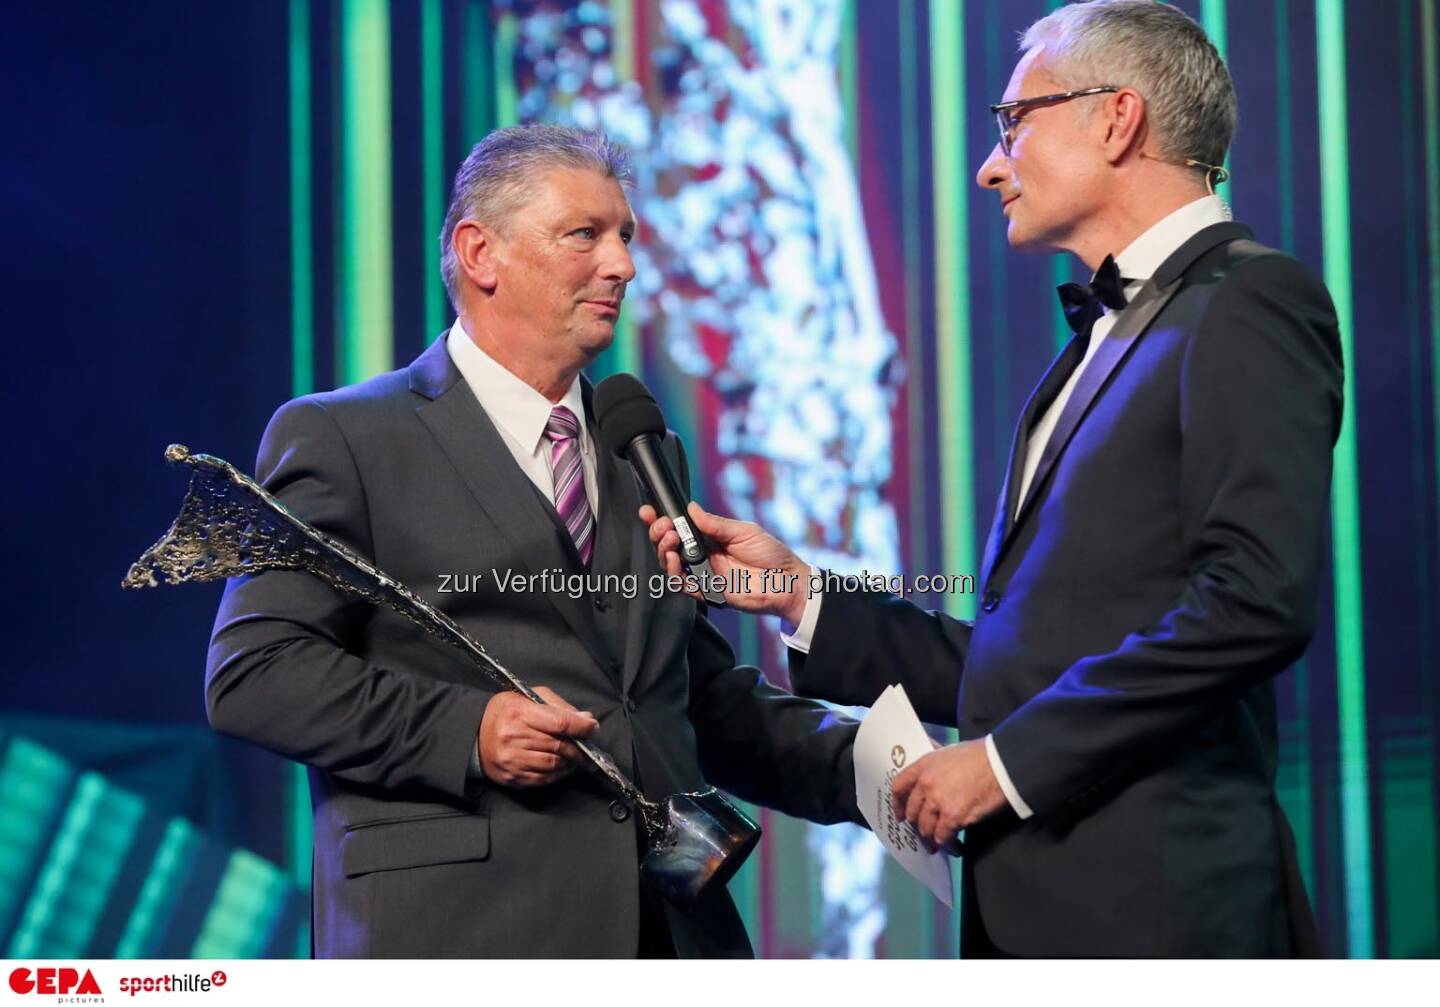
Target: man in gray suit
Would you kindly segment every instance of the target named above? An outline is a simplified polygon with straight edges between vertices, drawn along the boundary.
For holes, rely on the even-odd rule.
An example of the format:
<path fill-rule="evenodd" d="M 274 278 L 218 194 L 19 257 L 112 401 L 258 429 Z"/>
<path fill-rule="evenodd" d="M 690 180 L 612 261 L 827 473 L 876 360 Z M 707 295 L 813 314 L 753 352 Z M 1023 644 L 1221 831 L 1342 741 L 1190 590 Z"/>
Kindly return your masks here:
<path fill-rule="evenodd" d="M 273 571 L 229 582 L 214 628 L 207 673 L 207 706 L 212 726 L 309 765 L 314 815 L 314 943 L 317 956 L 518 957 L 736 956 L 752 953 L 735 907 L 724 891 L 681 914 L 641 890 L 636 817 L 597 774 L 580 770 L 575 738 L 602 748 L 652 798 L 715 784 L 749 800 L 817 821 L 859 820 L 853 793 L 853 723 L 771 687 L 755 669 L 736 667 L 730 647 L 689 597 L 648 591 L 660 568 L 636 513 L 641 501 L 633 475 L 597 444 L 583 368 L 611 342 L 625 286 L 635 273 L 627 246 L 636 226 L 621 184 L 626 176 L 623 154 L 598 135 L 533 125 L 496 131 L 476 146 L 458 172 L 442 238 L 443 271 L 459 320 L 410 366 L 357 385 L 288 402 L 273 417 L 258 452 L 257 479 L 295 514 L 360 552 L 446 612 L 552 702 L 544 708 L 494 688 L 468 661 L 393 613 L 343 595 L 307 573 Z M 683 451 L 672 435 L 664 447 L 687 483 Z"/>

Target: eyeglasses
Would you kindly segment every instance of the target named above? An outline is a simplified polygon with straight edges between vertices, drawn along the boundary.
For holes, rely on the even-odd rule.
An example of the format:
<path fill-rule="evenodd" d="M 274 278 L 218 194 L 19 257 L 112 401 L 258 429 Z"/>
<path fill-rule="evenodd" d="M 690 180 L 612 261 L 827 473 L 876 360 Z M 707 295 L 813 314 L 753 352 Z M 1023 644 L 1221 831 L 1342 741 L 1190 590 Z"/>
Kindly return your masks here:
<path fill-rule="evenodd" d="M 1089 88 L 1014 100 L 990 105 L 990 110 L 995 116 L 1000 135 L 1000 143 L 1002 151 L 1006 156 L 1010 156 L 1014 132 L 1020 121 L 1011 114 L 1015 110 L 1049 106 L 1080 97 L 1103 93 L 1112 93 L 1121 90 L 1116 86 L 1100 86 Z"/>

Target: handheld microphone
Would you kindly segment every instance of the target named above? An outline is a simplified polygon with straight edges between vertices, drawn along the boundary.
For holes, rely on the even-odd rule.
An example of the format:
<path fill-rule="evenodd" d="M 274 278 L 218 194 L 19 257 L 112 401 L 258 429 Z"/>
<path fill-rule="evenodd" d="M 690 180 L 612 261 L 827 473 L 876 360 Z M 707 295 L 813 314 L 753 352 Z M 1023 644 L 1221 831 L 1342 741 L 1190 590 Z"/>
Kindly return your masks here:
<path fill-rule="evenodd" d="M 723 606 L 725 602 L 719 579 L 713 572 L 708 561 L 709 544 L 688 517 L 685 497 L 659 447 L 667 429 L 658 404 L 643 383 L 630 374 L 617 372 L 596 385 L 593 402 L 601 439 L 611 452 L 629 462 L 644 484 L 657 511 L 671 519 L 679 537 L 681 558 L 697 581 L 701 592 L 709 604 Z"/>

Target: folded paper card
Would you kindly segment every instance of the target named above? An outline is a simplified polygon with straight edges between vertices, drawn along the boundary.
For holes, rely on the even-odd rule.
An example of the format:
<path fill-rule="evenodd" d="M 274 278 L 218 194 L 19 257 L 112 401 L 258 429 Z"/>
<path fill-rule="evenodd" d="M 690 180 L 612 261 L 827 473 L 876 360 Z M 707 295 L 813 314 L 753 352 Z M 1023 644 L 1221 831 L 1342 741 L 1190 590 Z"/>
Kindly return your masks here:
<path fill-rule="evenodd" d="M 934 746 L 901 686 L 892 684 L 879 696 L 858 730 L 854 744 L 854 759 L 858 805 L 867 822 L 890 854 L 904 869 L 923 883 L 948 907 L 953 905 L 951 860 L 945 853 L 926 853 L 913 826 L 902 819 L 897 819 L 891 810 L 891 781 L 908 765 L 933 750 Z"/>

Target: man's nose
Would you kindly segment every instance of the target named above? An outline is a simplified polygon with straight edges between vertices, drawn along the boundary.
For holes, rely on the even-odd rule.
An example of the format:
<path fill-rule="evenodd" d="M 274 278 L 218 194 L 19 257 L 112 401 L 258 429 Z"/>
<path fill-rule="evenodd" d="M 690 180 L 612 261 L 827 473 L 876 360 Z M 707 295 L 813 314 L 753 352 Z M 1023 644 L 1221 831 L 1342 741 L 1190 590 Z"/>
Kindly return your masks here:
<path fill-rule="evenodd" d="M 618 236 L 607 242 L 605 257 L 601 265 L 602 276 L 608 281 L 626 283 L 635 276 L 635 269 L 628 245 Z"/>
<path fill-rule="evenodd" d="M 981 188 L 992 189 L 999 188 L 1011 175 L 1012 170 L 1009 158 L 1003 152 L 998 141 L 976 173 L 976 182 Z"/>

